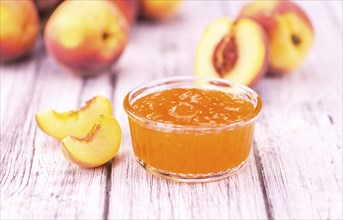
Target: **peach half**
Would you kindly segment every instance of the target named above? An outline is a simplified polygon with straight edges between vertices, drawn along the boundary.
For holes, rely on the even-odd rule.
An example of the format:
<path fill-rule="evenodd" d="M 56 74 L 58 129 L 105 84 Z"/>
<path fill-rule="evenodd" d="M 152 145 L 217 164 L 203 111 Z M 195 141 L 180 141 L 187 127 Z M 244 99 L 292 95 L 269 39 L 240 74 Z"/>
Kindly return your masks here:
<path fill-rule="evenodd" d="M 86 135 L 91 129 L 97 121 L 100 114 L 112 114 L 112 109 L 111 102 L 107 99 L 101 96 L 97 96 L 87 102 L 86 105 L 79 109 L 79 110 L 60 113 L 53 110 L 41 111 L 36 114 L 36 120 L 39 127 L 47 134 L 55 138 L 60 140 L 70 135 L 78 137 L 82 137 Z"/>
<path fill-rule="evenodd" d="M 267 38 L 262 28 L 257 23 L 250 19 L 239 19 L 235 21 L 229 18 L 218 18 L 211 23 L 205 30 L 198 45 L 195 58 L 195 74 L 199 76 L 220 77 L 250 86 L 254 85 L 266 72 L 269 58 L 268 53 L 268 47 Z"/>
<path fill-rule="evenodd" d="M 93 76 L 102 73 L 111 68 L 112 64 L 118 60 L 124 50 L 128 40 L 128 25 L 124 16 L 118 8 L 112 2 L 101 0 L 95 1 L 65 1 L 60 4 L 50 17 L 46 25 L 44 33 L 44 40 L 47 50 L 55 59 L 61 65 L 76 75 L 85 76 Z"/>
<path fill-rule="evenodd" d="M 270 57 L 269 64 L 270 72 L 276 74 L 282 74 L 290 72 L 302 63 L 311 49 L 314 39 L 314 34 L 313 27 L 310 20 L 304 11 L 296 3 L 286 0 L 284 1 L 255 1 L 248 4 L 243 8 L 240 14 L 239 18 L 250 18 L 256 21 L 263 27 L 267 34 L 269 39 Z"/>
<path fill-rule="evenodd" d="M 100 115 L 95 123 L 86 136 L 82 137 L 68 136 L 62 140 L 62 152 L 66 159 L 72 162 L 81 167 L 90 168 L 97 167 L 104 164 L 113 158 L 117 153 L 119 149 L 122 137 L 122 132 L 118 123 L 112 116 L 108 115 Z"/>
<path fill-rule="evenodd" d="M 6 62 L 14 60 L 22 57 L 30 52 L 34 46 L 39 34 L 39 22 L 38 12 L 32 0 L 13 1 L 7 0 L 1 0 L 0 3 L 0 61 Z"/>

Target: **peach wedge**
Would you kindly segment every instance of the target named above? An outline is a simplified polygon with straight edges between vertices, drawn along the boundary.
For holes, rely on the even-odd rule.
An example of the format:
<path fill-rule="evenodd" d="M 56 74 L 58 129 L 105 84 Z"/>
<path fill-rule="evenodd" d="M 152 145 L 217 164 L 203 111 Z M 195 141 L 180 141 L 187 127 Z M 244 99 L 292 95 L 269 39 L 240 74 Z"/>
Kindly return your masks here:
<path fill-rule="evenodd" d="M 97 120 L 97 121 L 86 136 L 79 138 L 81 137 L 68 136 L 62 140 L 62 147 L 63 155 L 70 161 L 81 167 L 90 168 L 97 167 L 104 164 L 113 158 L 117 153 L 119 149 L 121 141 L 122 136 L 122 132 L 119 125 L 116 120 L 112 116 L 108 115 L 100 115 Z"/>
<path fill-rule="evenodd" d="M 98 119 L 100 114 L 112 114 L 112 109 L 111 102 L 107 99 L 101 96 L 97 96 L 87 102 L 86 105 L 79 109 L 79 110 L 60 113 L 53 110 L 41 111 L 36 114 L 36 119 L 39 126 L 44 132 L 51 136 L 60 140 L 70 135 L 74 136 L 81 137 L 85 136 L 92 128 Z"/>
<path fill-rule="evenodd" d="M 195 75 L 201 76 L 216 77 L 224 78 L 230 80 L 250 86 L 254 85 L 265 73 L 267 69 L 269 59 L 267 37 L 261 26 L 257 23 L 250 19 L 241 19 L 235 20 L 228 18 L 218 18 L 211 23 L 205 30 L 198 45 L 195 58 Z"/>

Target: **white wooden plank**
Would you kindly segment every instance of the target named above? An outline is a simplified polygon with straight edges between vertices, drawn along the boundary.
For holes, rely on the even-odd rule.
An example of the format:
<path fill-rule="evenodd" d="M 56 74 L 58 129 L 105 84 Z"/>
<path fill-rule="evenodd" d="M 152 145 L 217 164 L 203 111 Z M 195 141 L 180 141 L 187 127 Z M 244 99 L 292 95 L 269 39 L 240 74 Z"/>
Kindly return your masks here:
<path fill-rule="evenodd" d="M 153 176 L 142 169 L 135 160 L 132 149 L 127 118 L 122 106 L 123 99 L 127 92 L 137 85 L 155 79 L 169 76 L 182 75 L 192 75 L 194 51 L 202 31 L 208 23 L 218 16 L 224 15 L 226 11 L 221 9 L 225 2 L 219 1 L 209 5 L 204 2 L 188 1 L 184 3 L 180 16 L 173 20 L 162 23 L 143 23 L 136 27 L 132 34 L 134 38 L 128 48 L 119 67 L 121 73 L 118 78 L 115 94 L 116 115 L 122 127 L 124 134 L 121 150 L 121 154 L 116 157 L 113 163 L 111 190 L 108 219 L 134 219 L 161 218 L 170 219 L 209 218 L 213 219 L 222 218 L 240 219 L 245 218 L 268 218 L 253 154 L 248 164 L 239 174 L 218 182 L 203 184 L 180 184 Z M 198 16 L 204 13 L 208 16 Z M 134 65 L 131 64 L 134 59 Z"/>

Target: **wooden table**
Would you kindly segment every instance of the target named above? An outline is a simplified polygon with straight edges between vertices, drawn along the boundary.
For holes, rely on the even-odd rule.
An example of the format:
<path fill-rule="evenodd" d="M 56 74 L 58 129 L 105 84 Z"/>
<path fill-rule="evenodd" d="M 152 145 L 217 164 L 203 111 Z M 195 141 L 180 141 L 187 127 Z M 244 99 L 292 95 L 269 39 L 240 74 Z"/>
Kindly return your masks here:
<path fill-rule="evenodd" d="M 302 66 L 289 75 L 282 77 L 265 77 L 254 89 L 261 95 L 264 102 L 264 109 L 257 122 L 253 149 L 248 164 L 241 172 L 221 181 L 204 184 L 185 184 L 173 182 L 153 176 L 144 171 L 134 160 L 127 119 L 122 106 L 124 95 L 135 86 L 152 80 L 169 76 L 192 74 L 195 49 L 204 27 L 213 19 L 220 16 L 236 16 L 243 2 L 237 1 L 185 1 L 179 15 L 170 21 L 155 23 L 141 22 L 133 28 L 130 42 L 124 54 L 111 73 L 96 78 L 82 79 L 71 75 L 59 67 L 45 51 L 42 42 L 38 43 L 32 57 L 21 62 L 1 65 L 1 218 L 65 219 L 78 218 L 100 219 L 193 218 L 257 219 L 276 218 L 342 219 L 342 25 L 342 2 L 299 2 L 311 17 L 315 28 L 315 43 L 310 55 Z M 81 169 L 68 163 L 62 156 L 59 142 L 49 137 L 38 129 L 34 116 L 38 110 L 52 108 L 61 111 L 76 108 L 95 95 L 102 95 L 112 100 L 116 117 L 121 125 L 123 132 L 123 138 L 120 152 L 110 164 L 94 169 Z"/>

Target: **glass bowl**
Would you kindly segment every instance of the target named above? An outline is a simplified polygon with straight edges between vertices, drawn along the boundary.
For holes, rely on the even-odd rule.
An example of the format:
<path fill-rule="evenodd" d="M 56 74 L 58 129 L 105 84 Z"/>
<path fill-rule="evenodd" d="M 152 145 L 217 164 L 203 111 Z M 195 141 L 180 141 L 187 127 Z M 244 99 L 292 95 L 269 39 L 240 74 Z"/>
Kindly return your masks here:
<path fill-rule="evenodd" d="M 128 93 L 124 100 L 124 108 L 128 115 L 133 149 L 136 158 L 139 164 L 149 172 L 161 176 L 174 180 L 184 182 L 204 182 L 216 180 L 229 176 L 244 166 L 249 156 L 252 144 L 255 121 L 262 108 L 262 102 L 258 94 L 248 87 L 230 81 L 217 78 L 201 77 L 188 76 L 190 77 L 178 77 L 168 78 L 147 83 L 134 89 Z M 230 94 L 248 101 L 253 104 L 253 110 L 243 116 L 235 122 L 223 125 L 199 125 L 195 126 L 185 125 L 178 125 L 171 123 L 165 123 L 152 120 L 147 117 L 142 117 L 137 113 L 137 109 L 133 108 L 133 103 L 139 99 L 155 92 L 171 89 L 175 88 L 195 88 L 209 90 L 218 90 Z"/>

